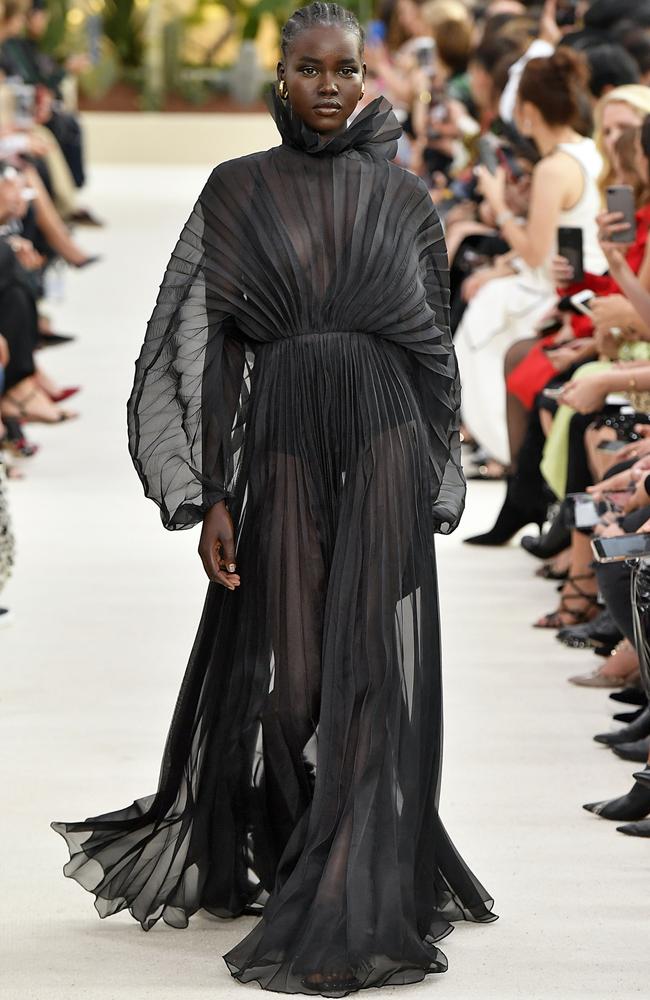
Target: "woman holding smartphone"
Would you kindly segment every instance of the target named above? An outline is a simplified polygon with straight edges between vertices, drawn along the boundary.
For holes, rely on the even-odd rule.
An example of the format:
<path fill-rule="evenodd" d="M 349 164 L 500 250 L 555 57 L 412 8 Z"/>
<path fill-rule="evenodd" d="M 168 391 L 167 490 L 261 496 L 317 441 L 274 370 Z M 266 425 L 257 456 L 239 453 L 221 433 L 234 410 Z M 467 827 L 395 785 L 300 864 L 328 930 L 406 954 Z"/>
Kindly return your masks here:
<path fill-rule="evenodd" d="M 483 167 L 478 167 L 479 189 L 489 203 L 501 232 L 516 255 L 511 276 L 492 280 L 473 297 L 458 329 L 455 342 L 464 385 L 463 418 L 472 433 L 495 459 L 507 466 L 511 459 L 507 425 L 504 365 L 506 356 L 515 343 L 532 337 L 535 325 L 555 301 L 550 265 L 557 248 L 557 230 L 561 227 L 581 229 L 586 269 L 601 274 L 607 265 L 598 243 L 595 219 L 600 205 L 597 184 L 603 162 L 592 139 L 581 136 L 574 128 L 587 78 L 587 68 L 583 59 L 564 47 L 550 57 L 531 59 L 525 68 L 520 81 L 515 116 L 519 132 L 536 143 L 542 157 L 533 172 L 528 218 L 522 222 L 507 207 L 505 199 L 506 174 L 500 167 L 493 176 Z"/>
<path fill-rule="evenodd" d="M 277 90 L 270 97 L 282 145 L 220 164 L 211 174 L 172 255 L 138 361 L 128 409 L 131 453 L 147 494 L 159 505 L 165 527 L 180 530 L 202 521 L 199 549 L 209 583 L 205 606 L 170 730 L 157 792 L 123 809 L 75 823 L 55 823 L 71 850 L 66 872 L 95 894 L 101 916 L 127 908 L 146 930 L 159 919 L 179 928 L 201 907 L 221 917 L 259 914 L 259 923 L 224 957 L 233 977 L 270 990 L 338 995 L 366 987 L 409 983 L 447 968 L 436 942 L 460 919 L 491 922 L 493 901 L 456 850 L 438 815 L 442 740 L 440 662 L 434 533 L 452 531 L 462 512 L 464 491 L 458 431 L 459 381 L 449 327 L 445 244 L 436 211 L 423 181 L 392 163 L 401 128 L 383 96 L 372 101 L 348 124 L 364 91 L 363 34 L 354 15 L 334 4 L 314 3 L 293 13 L 283 28 Z"/>

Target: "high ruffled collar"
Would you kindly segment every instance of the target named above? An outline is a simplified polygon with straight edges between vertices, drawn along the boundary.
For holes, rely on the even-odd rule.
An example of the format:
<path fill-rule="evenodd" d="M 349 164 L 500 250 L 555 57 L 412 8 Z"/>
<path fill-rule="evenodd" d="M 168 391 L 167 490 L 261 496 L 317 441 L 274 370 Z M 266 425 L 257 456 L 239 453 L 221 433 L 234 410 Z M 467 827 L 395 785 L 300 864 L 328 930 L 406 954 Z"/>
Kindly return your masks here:
<path fill-rule="evenodd" d="M 375 98 L 358 113 L 344 131 L 326 138 L 311 128 L 297 115 L 293 113 L 290 102 L 281 100 L 273 84 L 265 91 L 265 99 L 270 112 L 276 123 L 284 144 L 311 154 L 337 155 L 351 149 L 365 152 L 375 159 L 393 159 L 397 152 L 397 140 L 403 131 L 388 100 L 382 96 Z"/>

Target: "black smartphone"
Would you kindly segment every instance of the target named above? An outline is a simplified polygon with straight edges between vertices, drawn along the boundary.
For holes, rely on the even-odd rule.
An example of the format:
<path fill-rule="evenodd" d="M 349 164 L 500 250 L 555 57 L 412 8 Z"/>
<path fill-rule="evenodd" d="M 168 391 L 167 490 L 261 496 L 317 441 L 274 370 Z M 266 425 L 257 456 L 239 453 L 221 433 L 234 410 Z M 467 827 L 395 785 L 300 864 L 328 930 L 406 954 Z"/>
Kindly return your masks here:
<path fill-rule="evenodd" d="M 606 538 L 594 538 L 591 542 L 592 550 L 597 561 L 604 563 L 623 561 L 627 559 L 650 557 L 650 534 L 627 534 L 621 536 Z"/>
<path fill-rule="evenodd" d="M 619 440 L 612 440 L 602 441 L 598 444 L 597 449 L 603 451 L 614 453 L 616 453 L 627 447 L 630 442 Z"/>
<path fill-rule="evenodd" d="M 573 280 L 581 283 L 584 279 L 583 235 L 582 228 L 572 227 L 559 227 L 557 235 L 558 253 L 562 256 L 566 258 L 573 269 Z"/>
<path fill-rule="evenodd" d="M 485 166 L 492 175 L 496 174 L 500 162 L 495 145 L 486 135 L 479 139 L 479 160 L 482 165 Z"/>
<path fill-rule="evenodd" d="M 628 229 L 612 234 L 609 238 L 611 242 L 627 244 L 633 243 L 636 238 L 636 209 L 634 191 L 630 185 L 613 185 L 606 188 L 606 197 L 607 209 L 609 213 L 617 212 L 623 215 L 622 223 L 627 223 Z"/>
<path fill-rule="evenodd" d="M 582 315 L 593 316 L 589 307 L 589 302 L 594 298 L 595 293 L 589 289 L 585 289 L 571 296 L 566 296 L 559 300 L 556 307 L 560 312 L 572 312 L 578 315 Z"/>
<path fill-rule="evenodd" d="M 559 27 L 568 27 L 576 24 L 577 18 L 577 0 L 558 0 L 556 10 L 556 22 Z"/>

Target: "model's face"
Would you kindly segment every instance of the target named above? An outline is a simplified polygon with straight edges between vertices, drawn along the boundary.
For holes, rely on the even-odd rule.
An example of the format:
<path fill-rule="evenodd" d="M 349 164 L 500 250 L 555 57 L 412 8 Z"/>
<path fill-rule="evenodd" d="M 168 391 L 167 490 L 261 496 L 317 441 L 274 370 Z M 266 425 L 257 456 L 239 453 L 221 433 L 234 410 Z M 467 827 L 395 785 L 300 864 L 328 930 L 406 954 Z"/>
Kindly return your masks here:
<path fill-rule="evenodd" d="M 301 31 L 292 42 L 285 62 L 278 63 L 277 72 L 278 80 L 286 80 L 289 101 L 294 111 L 309 127 L 322 134 L 329 134 L 344 129 L 360 98 L 366 68 L 361 59 L 359 40 L 355 34 L 338 26 L 319 26 Z"/>
<path fill-rule="evenodd" d="M 642 114 L 626 103 L 619 101 L 614 101 L 605 105 L 602 117 L 602 134 L 603 144 L 609 158 L 613 159 L 615 145 L 624 130 L 631 127 L 639 128 L 642 122 Z"/>

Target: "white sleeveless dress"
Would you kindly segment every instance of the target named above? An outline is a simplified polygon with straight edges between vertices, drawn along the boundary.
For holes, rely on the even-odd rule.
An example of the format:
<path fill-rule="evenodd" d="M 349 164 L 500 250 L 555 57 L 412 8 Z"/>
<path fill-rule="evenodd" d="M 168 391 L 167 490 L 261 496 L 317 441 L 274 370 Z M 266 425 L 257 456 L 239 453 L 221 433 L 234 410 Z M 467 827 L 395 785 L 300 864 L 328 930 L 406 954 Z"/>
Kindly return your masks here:
<path fill-rule="evenodd" d="M 515 342 L 533 336 L 535 325 L 554 303 L 556 294 L 549 267 L 555 249 L 543 266 L 532 268 L 520 261 L 520 272 L 515 275 L 492 280 L 481 289 L 469 304 L 456 334 L 455 343 L 462 380 L 462 407 L 463 421 L 475 439 L 496 459 L 505 464 L 510 461 L 507 427 L 504 364 L 506 353 Z M 584 138 L 580 142 L 559 144 L 558 148 L 574 158 L 581 167 L 585 181 L 582 196 L 571 209 L 561 212 L 558 219 L 558 227 L 582 228 L 585 271 L 601 275 L 607 268 L 607 263 L 598 243 L 596 217 L 601 208 L 597 180 L 602 169 L 602 159 L 592 139 Z"/>

